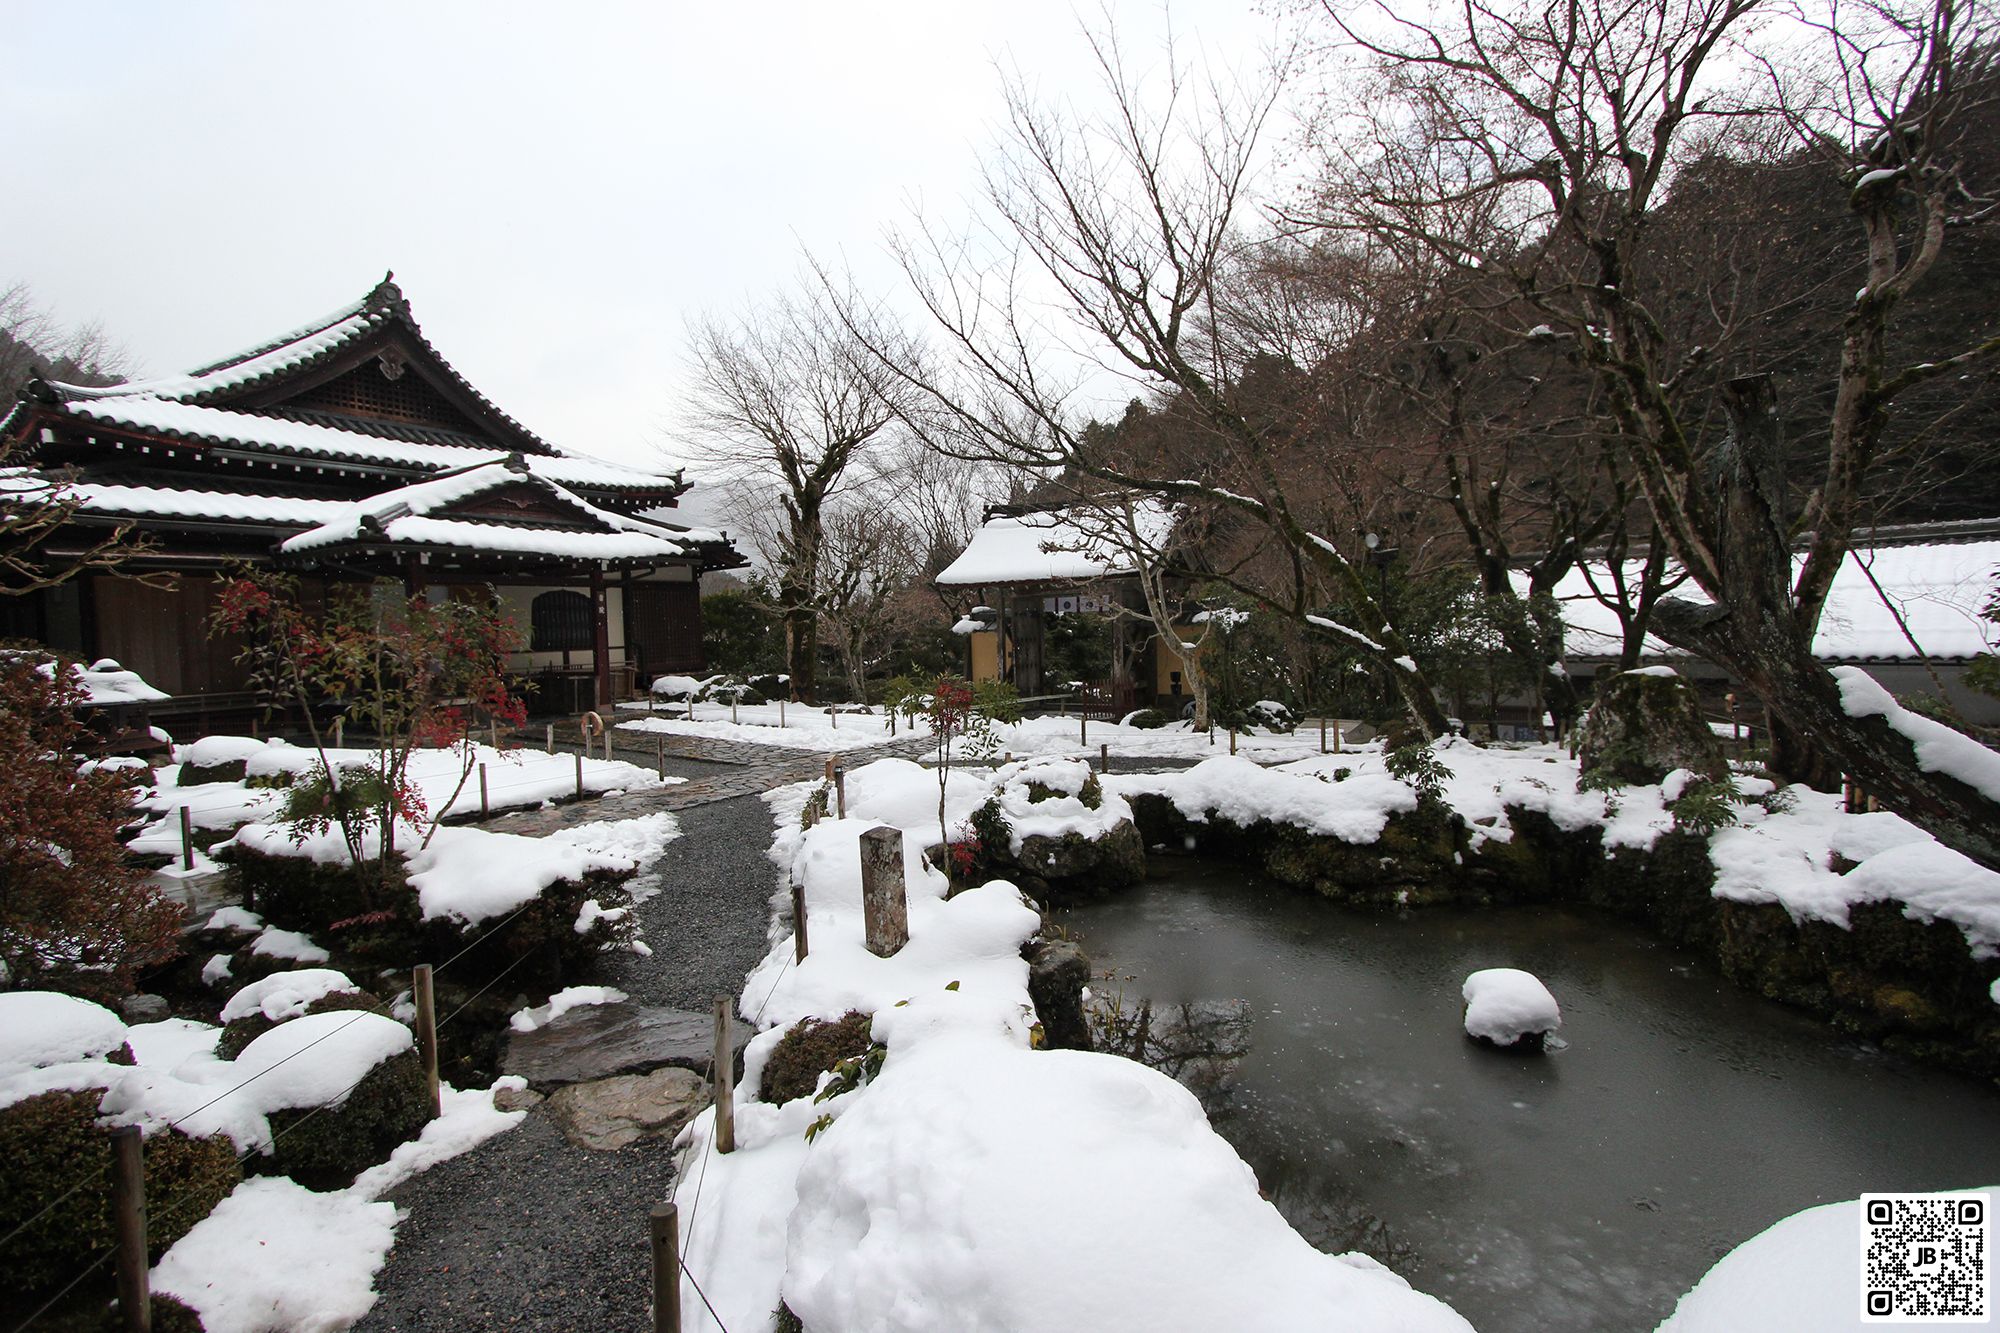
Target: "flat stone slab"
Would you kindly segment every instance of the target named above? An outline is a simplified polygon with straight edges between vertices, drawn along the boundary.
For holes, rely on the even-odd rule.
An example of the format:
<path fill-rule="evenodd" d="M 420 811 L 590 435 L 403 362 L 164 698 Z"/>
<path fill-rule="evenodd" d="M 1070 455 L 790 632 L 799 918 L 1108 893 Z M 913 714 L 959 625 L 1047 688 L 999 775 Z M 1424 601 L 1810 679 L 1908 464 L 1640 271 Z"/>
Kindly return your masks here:
<path fill-rule="evenodd" d="M 697 1074 L 682 1068 L 664 1068 L 645 1075 L 625 1075 L 562 1087 L 547 1099 L 546 1108 L 565 1137 L 577 1146 L 595 1150 L 616 1150 L 645 1137 L 671 1137 L 710 1101 L 709 1084 Z"/>
<path fill-rule="evenodd" d="M 500 1072 L 525 1078 L 533 1090 L 546 1093 L 563 1086 L 622 1075 L 645 1074 L 668 1067 L 707 1073 L 713 1052 L 714 1020 L 710 1014 L 622 1003 L 586 1006 L 571 1010 L 530 1033 L 509 1032 Z M 751 1034 L 741 1021 L 732 1024 L 736 1064 L 740 1067 L 743 1049 Z"/>

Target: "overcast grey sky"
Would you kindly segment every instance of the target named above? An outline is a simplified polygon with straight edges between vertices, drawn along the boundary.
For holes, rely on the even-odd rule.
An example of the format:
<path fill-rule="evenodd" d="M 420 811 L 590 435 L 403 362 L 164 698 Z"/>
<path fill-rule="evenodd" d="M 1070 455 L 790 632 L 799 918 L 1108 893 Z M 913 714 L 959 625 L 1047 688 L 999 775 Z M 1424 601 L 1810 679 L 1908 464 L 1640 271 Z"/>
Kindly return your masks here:
<path fill-rule="evenodd" d="M 0 87 L 0 135 L 13 184 L 0 224 L 0 287 L 21 280 L 64 322 L 100 321 L 146 374 L 174 372 L 227 354 L 355 299 L 392 267 L 434 343 L 503 408 L 562 446 L 637 463 L 685 453 L 672 432 L 685 318 L 704 309 L 730 311 L 794 278 L 803 248 L 845 260 L 867 285 L 892 285 L 879 240 L 915 197 L 940 216 L 963 210 L 1002 104 L 996 62 L 1017 66 L 1047 94 L 1094 91 L 1079 16 L 1101 27 L 1100 10 L 1032 0 L 757 4 L 105 3 L 0 0 L 10 59 Z M 1167 29 L 1214 64 L 1254 73 L 1275 26 L 1246 0 L 1129 0 L 1111 11 L 1128 53 L 1154 62 Z"/>

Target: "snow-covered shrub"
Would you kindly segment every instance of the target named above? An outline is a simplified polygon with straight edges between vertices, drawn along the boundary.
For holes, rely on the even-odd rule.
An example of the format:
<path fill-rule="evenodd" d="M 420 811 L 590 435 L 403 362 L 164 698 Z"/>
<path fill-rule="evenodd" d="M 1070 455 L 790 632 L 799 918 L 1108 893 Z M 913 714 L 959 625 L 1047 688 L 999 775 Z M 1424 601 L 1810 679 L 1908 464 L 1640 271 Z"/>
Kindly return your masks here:
<path fill-rule="evenodd" d="M 85 740 L 75 713 L 86 697 L 75 672 L 43 672 L 28 655 L 0 655 L 0 891 L 0 969 L 13 985 L 59 989 L 111 1000 L 130 992 L 134 972 L 167 960 L 180 950 L 181 908 L 145 883 L 145 873 L 130 863 L 117 835 L 131 813 L 131 795 L 115 768 L 81 771 L 70 756 Z"/>
<path fill-rule="evenodd" d="M 1121 724 L 1143 730 L 1160 729 L 1167 725 L 1169 719 L 1166 714 L 1157 709 L 1145 708 L 1134 711 L 1123 718 Z"/>
<path fill-rule="evenodd" d="M 1282 703 L 1274 700 L 1264 699 L 1251 704 L 1245 711 L 1247 717 L 1254 724 L 1274 732 L 1289 733 L 1296 728 L 1296 720 L 1290 709 Z"/>
<path fill-rule="evenodd" d="M 278 1026 L 278 1021 L 257 1012 L 226 1022 L 214 1050 L 219 1058 L 233 1060 L 256 1039 Z M 350 991 L 329 993 L 309 1002 L 303 1009 L 304 1014 L 363 1011 L 387 1015 L 387 1007 L 379 998 L 365 993 Z"/>
<path fill-rule="evenodd" d="M 780 1104 L 815 1093 L 821 1073 L 831 1072 L 844 1060 L 865 1054 L 871 1045 L 872 1015 L 852 1010 L 836 1021 L 805 1019 L 791 1027 L 773 1048 L 763 1069 L 759 1096 L 766 1103 Z"/>
<path fill-rule="evenodd" d="M 1679 795 L 1667 803 L 1667 809 L 1673 817 L 1675 827 L 1706 835 L 1739 822 L 1735 806 L 1734 786 L 1727 780 L 1694 779 L 1688 782 L 1681 788 Z"/>
<path fill-rule="evenodd" d="M 338 1105 L 273 1112 L 269 1117 L 276 1145 L 272 1161 L 278 1171 L 313 1189 L 345 1188 L 361 1171 L 385 1161 L 398 1144 L 417 1137 L 430 1117 L 428 1089 L 421 1061 L 414 1051 L 406 1051 L 380 1063 Z"/>
<path fill-rule="evenodd" d="M 108 1176 L 111 1158 L 109 1129 L 97 1122 L 102 1089 L 46 1092 L 0 1108 L 0 1236 L 26 1223 L 25 1229 L 7 1242 L 4 1258 L 10 1288 L 32 1291 L 63 1282 L 114 1240 L 109 1187 L 84 1188 L 62 1197 L 81 1180 Z M 193 1138 L 170 1129 L 147 1135 L 144 1156 L 150 1253 L 155 1259 L 230 1193 L 241 1177 L 234 1149 L 227 1137 Z"/>

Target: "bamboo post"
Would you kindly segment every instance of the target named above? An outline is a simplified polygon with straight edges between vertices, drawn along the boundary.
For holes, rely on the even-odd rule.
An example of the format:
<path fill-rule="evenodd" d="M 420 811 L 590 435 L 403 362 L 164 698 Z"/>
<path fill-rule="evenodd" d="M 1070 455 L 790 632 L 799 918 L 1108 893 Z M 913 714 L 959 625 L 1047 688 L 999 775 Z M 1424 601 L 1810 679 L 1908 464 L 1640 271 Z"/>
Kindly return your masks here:
<path fill-rule="evenodd" d="M 483 818 L 489 817 L 491 812 L 489 796 L 488 765 L 482 761 L 479 765 L 479 783 L 481 814 Z"/>
<path fill-rule="evenodd" d="M 795 883 L 791 890 L 795 929 L 795 962 L 802 963 L 809 953 L 807 910 L 804 888 L 802 884 Z"/>
<path fill-rule="evenodd" d="M 439 1074 L 435 1003 L 432 964 L 418 964 L 413 970 L 413 993 L 416 1010 L 416 1036 L 420 1057 L 424 1066 L 431 1119 L 441 1117 L 441 1091 Z"/>
<path fill-rule="evenodd" d="M 584 786 L 583 769 L 584 757 L 581 751 L 575 756 L 575 790 L 576 798 L 580 800 L 584 795 Z"/>
<path fill-rule="evenodd" d="M 714 1002 L 715 1034 L 712 1074 L 716 1112 L 715 1139 L 717 1152 L 728 1154 L 735 1149 L 733 1096 L 733 1053 L 731 1037 L 730 1002 L 726 996 L 718 996 Z"/>
<path fill-rule="evenodd" d="M 111 1133 L 114 1159 L 113 1200 L 118 1304 L 125 1333 L 150 1333 L 151 1326 L 143 1138 L 141 1129 L 136 1124 L 116 1128 Z"/>
<path fill-rule="evenodd" d="M 179 818 L 182 853 L 183 870 L 191 872 L 194 868 L 194 847 L 192 839 L 192 821 L 189 807 L 184 804 L 179 809 Z"/>
<path fill-rule="evenodd" d="M 888 957 L 897 953 L 909 941 L 902 831 L 887 825 L 870 829 L 861 835 L 859 844 L 866 947 L 877 956 Z"/>
<path fill-rule="evenodd" d="M 836 793 L 838 818 L 846 819 L 845 774 L 844 765 L 837 762 L 833 765 L 833 771 Z"/>
<path fill-rule="evenodd" d="M 653 1333 L 680 1333 L 680 1264 L 677 1207 L 673 1202 L 656 1205 L 650 1212 L 649 1225 L 651 1244 L 653 1292 Z"/>

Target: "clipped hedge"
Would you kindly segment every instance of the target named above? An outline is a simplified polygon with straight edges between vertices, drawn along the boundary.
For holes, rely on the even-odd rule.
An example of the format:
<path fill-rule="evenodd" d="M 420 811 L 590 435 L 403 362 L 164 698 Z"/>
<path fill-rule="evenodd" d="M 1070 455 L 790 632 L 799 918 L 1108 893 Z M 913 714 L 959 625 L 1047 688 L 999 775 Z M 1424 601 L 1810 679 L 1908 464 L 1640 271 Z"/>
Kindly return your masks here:
<path fill-rule="evenodd" d="M 233 1021 L 225 1025 L 218 1040 L 215 1053 L 220 1059 L 234 1060 L 250 1042 L 279 1026 L 279 1022 L 257 1013 Z M 379 998 L 365 992 L 339 992 L 320 997 L 305 1007 L 303 1014 L 315 1014 L 334 1011 L 368 1011 L 390 1016 L 388 1006 Z"/>
<path fill-rule="evenodd" d="M 760 1099 L 766 1103 L 781 1104 L 814 1093 L 821 1073 L 831 1072 L 841 1060 L 864 1055 L 871 1045 L 872 1015 L 852 1010 L 837 1020 L 804 1019 L 792 1027 L 775 1045 L 765 1065 L 760 1086 Z"/>
<path fill-rule="evenodd" d="M 102 1090 L 44 1092 L 0 1110 L 0 1236 L 29 1224 L 8 1242 L 0 1261 L 11 1285 L 32 1292 L 64 1282 L 114 1242 L 109 1172 L 111 1163 L 110 1129 L 97 1123 Z M 226 1137 L 197 1138 L 162 1129 L 146 1136 L 144 1156 L 150 1257 L 157 1259 L 233 1190 L 242 1177 L 233 1146 Z M 79 1181 L 97 1182 L 62 1198 Z"/>
<path fill-rule="evenodd" d="M 420 1058 L 414 1050 L 403 1052 L 375 1066 L 340 1105 L 272 1112 L 269 1117 L 274 1139 L 273 1155 L 252 1161 L 320 1191 L 346 1187 L 363 1170 L 385 1161 L 398 1144 L 416 1137 L 430 1118 L 428 1089 Z"/>

